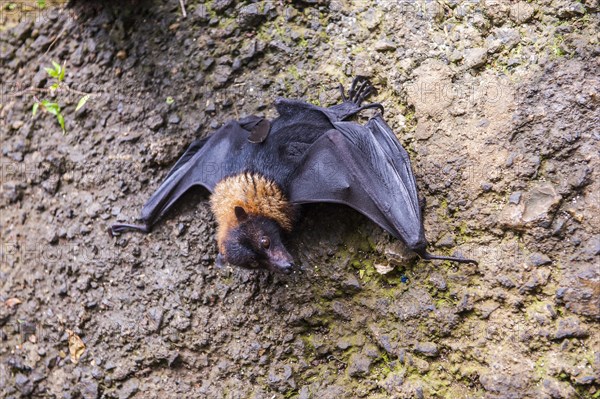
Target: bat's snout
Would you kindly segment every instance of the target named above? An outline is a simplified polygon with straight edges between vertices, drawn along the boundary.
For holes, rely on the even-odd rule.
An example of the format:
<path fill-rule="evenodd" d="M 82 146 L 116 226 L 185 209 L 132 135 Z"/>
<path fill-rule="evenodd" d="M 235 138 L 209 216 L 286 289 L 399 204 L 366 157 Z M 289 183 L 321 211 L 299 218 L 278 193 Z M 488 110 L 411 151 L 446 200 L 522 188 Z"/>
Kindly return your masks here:
<path fill-rule="evenodd" d="M 274 251 L 270 253 L 267 261 L 269 266 L 272 270 L 286 274 L 290 274 L 295 266 L 293 257 L 289 253 L 285 248 L 279 248 L 279 250 Z"/>
<path fill-rule="evenodd" d="M 290 274 L 295 266 L 293 261 L 291 260 L 281 260 L 272 263 L 273 268 L 277 271 L 286 274 Z"/>

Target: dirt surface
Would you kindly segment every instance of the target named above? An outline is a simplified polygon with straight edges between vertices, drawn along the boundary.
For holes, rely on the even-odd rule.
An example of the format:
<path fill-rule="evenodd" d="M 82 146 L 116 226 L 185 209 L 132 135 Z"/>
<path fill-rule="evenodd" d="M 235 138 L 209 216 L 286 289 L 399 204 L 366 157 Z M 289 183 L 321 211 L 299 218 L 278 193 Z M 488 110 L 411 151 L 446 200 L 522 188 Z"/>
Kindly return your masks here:
<path fill-rule="evenodd" d="M 187 0 L 185 19 L 178 1 L 134 6 L 134 10 L 88 5 L 65 9 L 48 7 L 0 33 L 1 121 L 0 397 L 111 398 L 600 398 L 600 60 L 598 1 L 480 2 L 305 1 L 247 2 L 216 0 L 205 3 Z M 216 266 L 215 227 L 204 192 L 192 193 L 184 204 L 149 235 L 131 234 L 111 239 L 106 228 L 116 221 L 134 221 L 141 207 L 189 143 L 231 119 L 251 114 L 275 115 L 271 104 L 279 95 L 329 106 L 338 101 L 337 83 L 348 84 L 357 73 L 371 77 L 388 120 L 411 155 L 421 195 L 425 198 L 425 225 L 432 251 L 479 258 L 480 266 L 419 262 L 375 225 L 348 209 L 332 205 L 310 206 L 290 245 L 299 268 L 289 276 Z M 32 119 L 32 103 L 52 84 L 45 71 L 53 59 L 66 66 L 65 88 L 54 94 L 67 123 L 64 136 L 54 116 L 41 111 Z M 74 111 L 81 93 L 93 94 L 82 110 Z"/>

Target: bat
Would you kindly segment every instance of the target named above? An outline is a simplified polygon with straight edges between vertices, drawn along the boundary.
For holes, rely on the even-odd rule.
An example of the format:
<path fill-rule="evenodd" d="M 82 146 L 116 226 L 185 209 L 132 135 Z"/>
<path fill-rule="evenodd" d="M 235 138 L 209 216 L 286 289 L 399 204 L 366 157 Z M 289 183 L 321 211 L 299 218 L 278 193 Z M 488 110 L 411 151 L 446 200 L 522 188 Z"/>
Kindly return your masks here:
<path fill-rule="evenodd" d="M 353 81 L 347 97 L 340 84 L 342 100 L 340 104 L 326 108 L 296 100 L 278 99 L 275 106 L 279 116 L 273 120 L 252 116 L 229 122 L 207 137 L 194 141 L 172 168 L 163 182 L 142 208 L 141 216 L 142 224 L 116 224 L 110 227 L 112 234 L 117 235 L 130 229 L 147 233 L 178 201 L 192 186 L 201 186 L 211 192 L 211 207 L 217 222 L 218 263 L 225 262 L 247 268 L 262 268 L 287 273 L 293 269 L 294 261 L 284 244 L 284 238 L 290 234 L 298 217 L 298 206 L 309 203 L 336 203 L 346 205 L 363 214 L 406 245 L 424 260 L 440 259 L 464 263 L 478 263 L 472 259 L 435 255 L 428 252 L 416 183 L 408 154 L 383 118 L 383 107 L 380 103 L 362 104 L 374 90 L 367 78 L 359 76 Z M 366 109 L 378 109 L 376 113 L 364 126 L 349 119 Z"/>

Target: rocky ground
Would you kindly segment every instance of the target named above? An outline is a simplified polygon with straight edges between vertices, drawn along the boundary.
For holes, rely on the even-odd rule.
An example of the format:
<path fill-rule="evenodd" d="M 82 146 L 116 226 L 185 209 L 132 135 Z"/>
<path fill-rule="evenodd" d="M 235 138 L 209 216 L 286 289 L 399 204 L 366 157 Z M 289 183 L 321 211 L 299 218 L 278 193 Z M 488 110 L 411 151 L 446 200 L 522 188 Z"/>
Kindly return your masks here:
<path fill-rule="evenodd" d="M 563 398 L 600 398 L 600 73 L 599 4 L 592 0 L 396 2 L 355 0 L 246 2 L 223 0 L 185 2 L 186 18 L 178 0 L 158 3 L 131 2 L 131 10 L 81 1 L 66 9 L 49 5 L 32 13 L 3 1 L 0 38 L 1 105 L 0 278 L 0 396 L 4 398 Z M 348 84 L 355 74 L 368 75 L 378 88 L 388 121 L 411 155 L 420 191 L 426 200 L 425 225 L 432 252 L 466 255 L 480 260 L 479 266 L 419 261 L 368 220 L 350 210 L 331 205 L 310 206 L 290 245 L 299 268 L 291 276 L 215 267 L 214 224 L 204 192 L 195 193 L 150 235 L 130 234 L 111 239 L 106 228 L 115 221 L 131 221 L 192 138 L 205 135 L 228 120 L 250 114 L 275 115 L 271 104 L 279 95 L 328 106 L 338 101 L 337 83 Z M 32 118 L 32 104 L 43 99 L 58 103 L 67 125 L 64 136 L 55 116 L 41 110 Z M 44 70 L 54 59 L 67 70 L 59 92 L 46 91 L 53 81 Z M 74 110 L 85 92 L 92 94 L 83 108 Z"/>

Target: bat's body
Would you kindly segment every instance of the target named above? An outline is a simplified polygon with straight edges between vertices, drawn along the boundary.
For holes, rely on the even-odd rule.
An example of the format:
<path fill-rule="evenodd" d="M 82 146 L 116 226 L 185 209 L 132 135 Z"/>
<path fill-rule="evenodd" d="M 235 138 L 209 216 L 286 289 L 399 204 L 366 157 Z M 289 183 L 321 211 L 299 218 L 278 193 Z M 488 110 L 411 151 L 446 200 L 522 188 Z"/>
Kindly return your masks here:
<path fill-rule="evenodd" d="M 212 192 L 211 205 L 219 226 L 217 236 L 220 255 L 230 263 L 247 267 L 261 266 L 280 271 L 290 271 L 293 260 L 281 242 L 281 234 L 292 231 L 295 206 L 304 203 L 325 202 L 345 204 L 362 213 L 406 244 L 424 259 L 446 259 L 461 262 L 475 262 L 467 259 L 437 256 L 428 253 L 415 181 L 407 154 L 379 113 L 364 126 L 346 119 L 367 108 L 382 108 L 380 104 L 360 105 L 372 89 L 366 80 L 358 77 L 353 83 L 349 100 L 342 94 L 344 102 L 328 109 L 297 101 L 280 100 L 275 104 L 280 116 L 272 121 L 253 116 L 230 122 L 205 139 L 195 141 L 172 169 L 163 183 L 144 206 L 141 217 L 143 225 L 112 225 L 113 234 L 132 229 L 147 232 L 176 202 L 191 186 L 200 185 Z"/>

